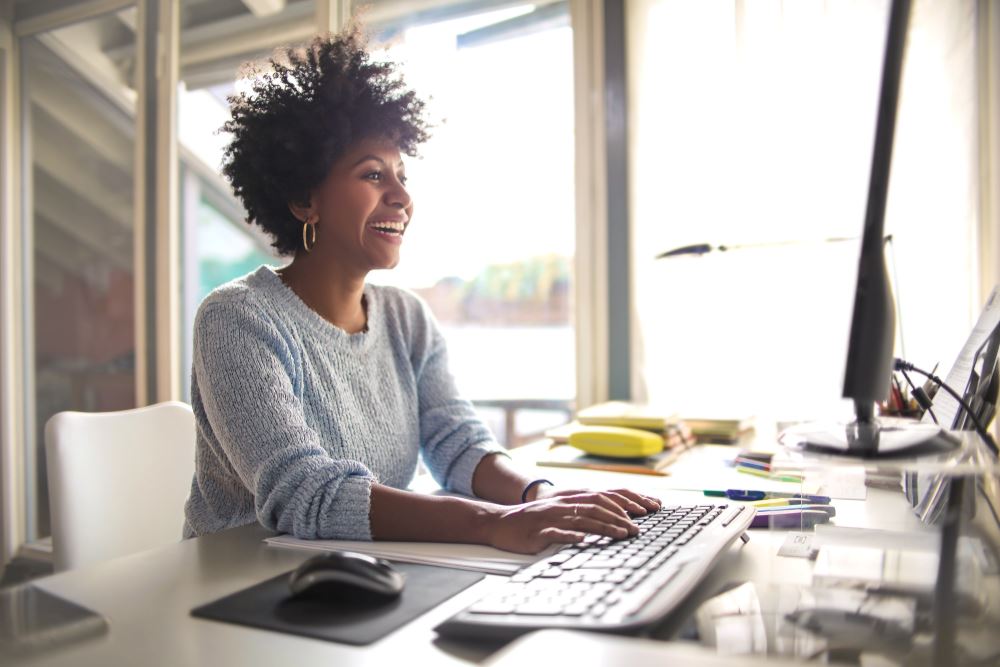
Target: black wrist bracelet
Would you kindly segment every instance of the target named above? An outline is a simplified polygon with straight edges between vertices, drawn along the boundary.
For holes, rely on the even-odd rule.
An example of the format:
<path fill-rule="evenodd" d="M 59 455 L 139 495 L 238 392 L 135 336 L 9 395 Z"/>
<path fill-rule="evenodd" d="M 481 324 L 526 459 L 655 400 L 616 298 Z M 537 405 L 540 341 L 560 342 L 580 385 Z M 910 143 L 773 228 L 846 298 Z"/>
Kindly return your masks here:
<path fill-rule="evenodd" d="M 555 485 L 550 480 L 544 479 L 537 479 L 528 483 L 522 492 L 521 497 L 521 502 L 522 504 L 527 502 L 527 496 L 530 490 L 535 486 L 544 483 L 553 486 Z"/>

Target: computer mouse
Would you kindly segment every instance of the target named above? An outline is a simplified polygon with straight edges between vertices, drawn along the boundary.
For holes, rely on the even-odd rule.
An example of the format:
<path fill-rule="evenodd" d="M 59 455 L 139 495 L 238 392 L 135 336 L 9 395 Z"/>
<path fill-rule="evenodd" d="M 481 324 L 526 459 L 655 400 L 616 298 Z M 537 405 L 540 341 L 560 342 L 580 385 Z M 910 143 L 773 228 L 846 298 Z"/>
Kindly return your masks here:
<path fill-rule="evenodd" d="M 326 552 L 308 559 L 292 572 L 289 578 L 289 589 L 294 597 L 346 598 L 355 595 L 377 596 L 388 599 L 399 596 L 404 587 L 404 576 L 384 560 L 360 553 L 345 551 Z"/>

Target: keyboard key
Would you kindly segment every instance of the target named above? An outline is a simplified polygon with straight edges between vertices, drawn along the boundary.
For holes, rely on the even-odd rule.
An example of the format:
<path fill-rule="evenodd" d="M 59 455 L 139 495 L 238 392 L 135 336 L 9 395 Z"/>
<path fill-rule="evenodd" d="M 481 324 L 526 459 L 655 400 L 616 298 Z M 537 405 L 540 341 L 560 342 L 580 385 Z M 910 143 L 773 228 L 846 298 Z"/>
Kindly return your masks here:
<path fill-rule="evenodd" d="M 729 508 L 729 510 L 720 517 L 721 525 L 725 527 L 730 525 L 744 510 L 744 506 L 734 505 Z"/>
<path fill-rule="evenodd" d="M 583 581 L 583 570 L 572 570 L 567 572 L 563 572 L 557 580 L 558 582 L 570 584 Z"/>
<path fill-rule="evenodd" d="M 591 559 L 592 554 L 588 553 L 578 553 L 560 566 L 564 570 L 571 570 L 579 567 Z"/>
<path fill-rule="evenodd" d="M 514 605 L 497 602 L 492 602 L 484 600 L 476 603 L 468 608 L 468 612 L 475 614 L 509 614 L 514 613 Z"/>
<path fill-rule="evenodd" d="M 589 615 L 596 617 L 600 617 L 604 615 L 608 610 L 608 606 L 602 603 L 598 603 L 591 607 L 589 611 Z"/>
<path fill-rule="evenodd" d="M 552 616 L 559 615 L 562 611 L 561 605 L 533 601 L 517 606 L 515 610 L 517 614 L 533 615 Z"/>
<path fill-rule="evenodd" d="M 613 569 L 625 566 L 626 562 L 620 558 L 594 558 L 580 566 L 585 569 Z"/>
<path fill-rule="evenodd" d="M 587 605 L 576 602 L 563 607 L 562 614 L 569 616 L 581 616 L 585 614 L 590 607 Z"/>
<path fill-rule="evenodd" d="M 559 565 L 564 563 L 571 559 L 574 554 L 566 551 L 562 551 L 557 553 L 546 559 L 546 563 L 550 565 Z"/>

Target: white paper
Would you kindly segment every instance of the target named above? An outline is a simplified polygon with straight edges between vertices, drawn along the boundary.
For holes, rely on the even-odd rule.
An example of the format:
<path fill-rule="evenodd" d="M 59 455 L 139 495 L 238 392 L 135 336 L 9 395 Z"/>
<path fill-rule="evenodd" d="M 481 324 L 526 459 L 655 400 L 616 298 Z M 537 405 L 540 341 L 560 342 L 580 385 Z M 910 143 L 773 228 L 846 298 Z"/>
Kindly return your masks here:
<path fill-rule="evenodd" d="M 1000 322 L 1000 287 L 995 287 L 990 296 L 973 330 L 945 379 L 946 383 L 959 393 L 963 392 L 972 371 L 975 353 Z M 951 429 L 961 408 L 957 401 L 941 388 L 934 397 L 933 411 L 942 428 Z M 930 421 L 931 417 L 929 412 L 922 417 L 924 422 Z"/>
<path fill-rule="evenodd" d="M 551 554 L 558 550 L 558 544 L 539 554 L 518 554 L 480 545 L 447 543 L 414 542 L 323 540 L 308 540 L 295 538 L 288 535 L 281 535 L 264 539 L 268 545 L 289 548 L 324 551 L 347 550 L 397 561 L 444 566 L 493 574 L 511 575 L 523 567 Z"/>

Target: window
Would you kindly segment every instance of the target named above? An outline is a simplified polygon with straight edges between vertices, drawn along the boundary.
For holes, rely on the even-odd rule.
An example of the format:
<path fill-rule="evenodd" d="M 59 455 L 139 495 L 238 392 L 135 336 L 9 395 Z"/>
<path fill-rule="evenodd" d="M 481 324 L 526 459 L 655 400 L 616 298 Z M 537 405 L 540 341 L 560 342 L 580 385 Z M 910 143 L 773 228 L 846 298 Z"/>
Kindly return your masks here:
<path fill-rule="evenodd" d="M 182 247 L 180 339 L 184 342 L 181 347 L 180 384 L 183 399 L 189 402 L 193 325 L 198 306 L 208 293 L 224 283 L 248 273 L 262 264 L 278 265 L 284 262 L 270 248 L 270 240 L 256 227 L 245 224 L 245 211 L 232 194 L 230 185 L 221 175 L 222 154 L 229 137 L 219 131 L 228 118 L 228 97 L 232 92 L 242 63 L 265 58 L 279 43 L 273 35 L 288 43 L 307 40 L 313 33 L 313 5 L 309 2 L 291 2 L 278 12 L 251 14 L 245 2 L 192 5 L 182 14 L 181 69 L 178 85 L 178 137 L 180 149 L 180 220 Z"/>
<path fill-rule="evenodd" d="M 856 240 L 863 224 L 889 3 L 743 2 L 688 3 L 648 0 L 630 4 L 633 211 L 636 307 L 642 321 L 635 368 L 642 383 L 635 393 L 692 416 L 750 409 L 761 415 L 798 418 L 828 417 L 848 406 L 840 400 L 859 244 Z M 899 308 L 897 352 L 924 366 L 951 364 L 979 310 L 974 255 L 977 220 L 975 2 L 914 2 L 900 102 L 886 226 L 893 239 L 887 250 Z M 653 260 L 657 252 L 694 243 L 752 246 L 727 252 Z"/>
<path fill-rule="evenodd" d="M 33 281 L 29 288 L 34 317 L 29 319 L 28 389 L 33 395 L 34 422 L 27 425 L 27 525 L 39 535 L 48 535 L 47 489 L 44 450 L 44 425 L 52 415 L 63 410 L 108 411 L 135 407 L 135 370 L 133 224 L 134 121 L 127 109 L 130 90 L 119 71 L 101 49 L 112 42 L 130 43 L 134 39 L 121 14 L 110 14 L 21 40 L 24 184 L 29 196 L 25 208 L 32 251 L 26 259 Z"/>
<path fill-rule="evenodd" d="M 274 264 L 278 262 L 267 240 L 244 222 L 242 209 L 233 201 L 228 189 L 223 190 L 215 178 L 196 175 L 198 170 L 190 159 L 181 166 L 182 176 L 182 259 L 181 285 L 183 314 L 181 321 L 182 358 L 180 370 L 183 401 L 190 401 L 190 377 L 192 357 L 194 319 L 201 301 L 216 287 L 250 272 L 262 264 Z M 185 108 L 185 98 L 181 97 L 180 107 Z"/>
<path fill-rule="evenodd" d="M 448 343 L 451 368 L 464 395 L 473 401 L 500 439 L 513 446 L 567 418 L 575 396 L 575 342 L 571 299 L 575 230 L 572 32 L 566 3 L 513 6 L 498 2 L 499 9 L 481 8 L 473 14 L 444 6 L 420 23 L 405 24 L 402 16 L 374 24 L 393 43 L 388 55 L 403 64 L 407 83 L 428 101 L 432 117 L 442 120 L 417 159 L 406 164 L 415 206 L 414 224 L 408 230 L 399 267 L 372 275 L 372 281 L 410 288 L 427 300 L 440 323 Z"/>

